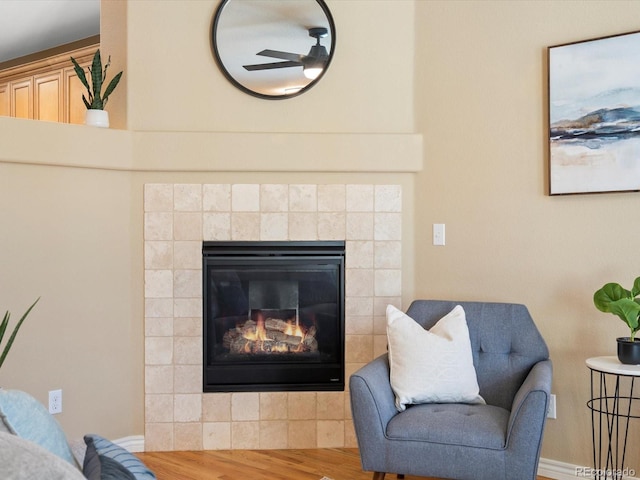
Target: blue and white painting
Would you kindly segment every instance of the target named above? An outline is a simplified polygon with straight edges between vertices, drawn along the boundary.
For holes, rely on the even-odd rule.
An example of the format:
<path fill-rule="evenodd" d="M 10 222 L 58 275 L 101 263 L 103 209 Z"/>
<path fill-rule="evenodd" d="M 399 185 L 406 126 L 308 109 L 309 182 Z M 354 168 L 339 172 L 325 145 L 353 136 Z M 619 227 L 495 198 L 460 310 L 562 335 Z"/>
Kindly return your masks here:
<path fill-rule="evenodd" d="M 560 194 L 624 191 L 640 190 L 640 32 L 549 48 L 550 184 L 550 194 Z"/>

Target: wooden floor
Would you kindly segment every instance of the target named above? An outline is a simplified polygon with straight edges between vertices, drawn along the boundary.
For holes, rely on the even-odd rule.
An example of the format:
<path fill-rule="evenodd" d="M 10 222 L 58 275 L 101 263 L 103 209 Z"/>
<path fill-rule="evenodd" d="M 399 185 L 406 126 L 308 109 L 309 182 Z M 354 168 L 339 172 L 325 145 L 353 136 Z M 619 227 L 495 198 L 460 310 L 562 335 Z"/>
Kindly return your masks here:
<path fill-rule="evenodd" d="M 343 448 L 336 449 L 254 450 L 199 451 L 181 452 L 152 452 L 135 454 L 156 474 L 158 480 L 319 480 L 325 477 L 332 480 L 372 480 L 372 472 L 362 472 L 357 449 Z M 404 480 L 426 480 L 426 477 L 406 476 Z M 395 480 L 397 476 L 388 474 L 385 480 Z M 539 476 L 537 480 L 550 480 Z"/>

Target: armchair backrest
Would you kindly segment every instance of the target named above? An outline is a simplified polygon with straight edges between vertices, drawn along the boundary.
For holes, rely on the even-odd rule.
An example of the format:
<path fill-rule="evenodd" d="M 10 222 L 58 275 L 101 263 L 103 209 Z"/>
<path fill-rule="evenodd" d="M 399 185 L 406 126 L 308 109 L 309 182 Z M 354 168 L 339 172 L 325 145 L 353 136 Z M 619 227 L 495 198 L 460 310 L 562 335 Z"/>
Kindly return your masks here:
<path fill-rule="evenodd" d="M 448 313 L 457 305 L 461 305 L 465 311 L 470 337 L 474 363 L 481 395 L 488 404 L 497 406 L 510 410 L 515 395 L 531 368 L 538 362 L 549 358 L 548 349 L 525 305 L 505 303 L 442 301 L 438 300 L 416 300 L 409 307 L 407 314 L 428 330 L 441 318 Z"/>

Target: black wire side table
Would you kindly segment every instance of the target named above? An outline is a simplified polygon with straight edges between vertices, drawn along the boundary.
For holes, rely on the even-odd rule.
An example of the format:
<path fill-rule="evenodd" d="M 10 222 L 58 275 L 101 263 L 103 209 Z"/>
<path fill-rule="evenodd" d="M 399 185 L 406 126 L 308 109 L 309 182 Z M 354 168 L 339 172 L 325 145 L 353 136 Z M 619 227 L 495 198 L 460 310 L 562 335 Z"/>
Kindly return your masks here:
<path fill-rule="evenodd" d="M 626 476 L 635 476 L 635 472 L 625 465 L 626 448 L 630 418 L 640 418 L 640 397 L 634 396 L 635 379 L 640 376 L 640 366 L 621 364 L 616 356 L 603 356 L 586 359 L 586 365 L 591 371 L 591 398 L 586 404 L 591 411 L 593 452 L 593 463 L 594 467 L 589 476 L 597 480 L 618 480 Z"/>

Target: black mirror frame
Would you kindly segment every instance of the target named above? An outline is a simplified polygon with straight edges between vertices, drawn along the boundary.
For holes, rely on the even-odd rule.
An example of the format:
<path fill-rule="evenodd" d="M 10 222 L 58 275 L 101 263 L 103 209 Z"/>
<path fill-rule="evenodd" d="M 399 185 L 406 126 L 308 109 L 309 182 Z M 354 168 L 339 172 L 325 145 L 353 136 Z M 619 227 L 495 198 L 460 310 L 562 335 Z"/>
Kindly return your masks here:
<path fill-rule="evenodd" d="M 242 91 L 252 96 L 264 99 L 275 100 L 289 99 L 298 96 L 307 91 L 319 82 L 326 72 L 330 65 L 334 55 L 336 40 L 336 30 L 334 21 L 331 13 L 324 0 L 315 0 L 321 8 L 327 19 L 331 34 L 331 45 L 328 59 L 323 70 L 320 75 L 302 88 L 296 92 L 290 94 L 274 95 L 270 95 L 257 92 L 248 88 L 236 80 L 229 72 L 226 68 L 221 58 L 217 47 L 216 36 L 219 20 L 224 10 L 224 8 L 231 0 L 222 0 L 216 10 L 213 19 L 210 35 L 211 46 L 215 60 L 220 70 L 229 82 Z"/>

